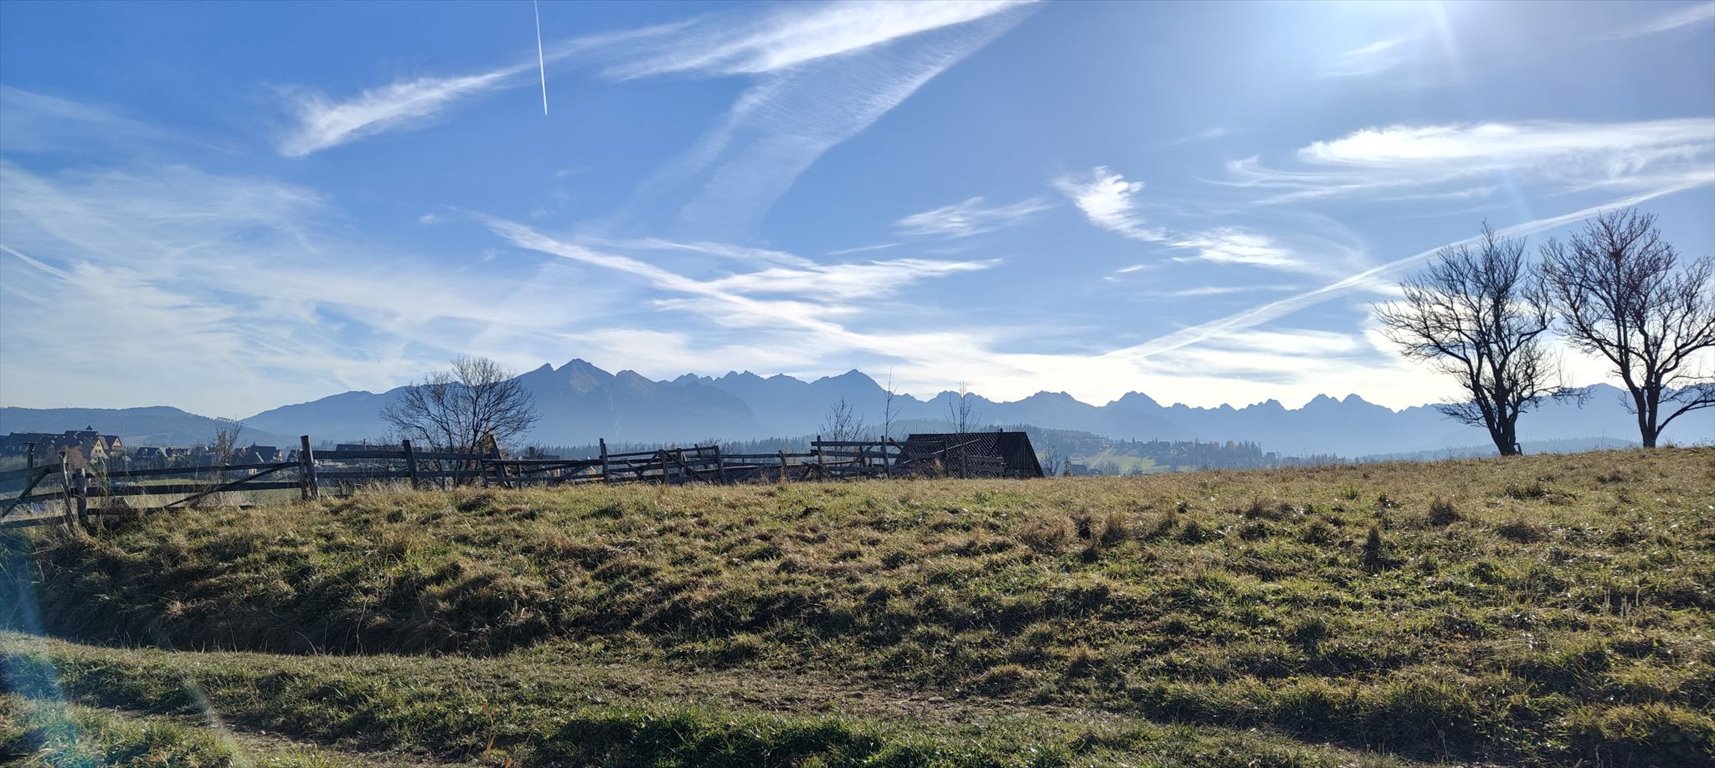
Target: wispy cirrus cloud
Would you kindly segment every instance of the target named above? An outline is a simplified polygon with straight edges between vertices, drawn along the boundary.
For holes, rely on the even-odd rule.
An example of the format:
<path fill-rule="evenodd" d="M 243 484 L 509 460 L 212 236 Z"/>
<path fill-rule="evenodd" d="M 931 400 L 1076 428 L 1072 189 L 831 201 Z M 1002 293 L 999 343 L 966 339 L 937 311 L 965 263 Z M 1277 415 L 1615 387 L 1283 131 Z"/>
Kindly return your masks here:
<path fill-rule="evenodd" d="M 1054 186 L 1069 198 L 1091 223 L 1127 238 L 1145 242 L 1161 242 L 1168 239 L 1167 231 L 1149 225 L 1138 211 L 1134 197 L 1144 189 L 1144 182 L 1126 180 L 1124 176 L 1099 165 L 1088 174 L 1062 176 L 1054 181 Z"/>
<path fill-rule="evenodd" d="M 707 17 L 677 30 L 674 34 L 639 41 L 620 50 L 603 71 L 607 76 L 622 79 L 686 73 L 708 75 L 757 75 L 782 71 L 931 31 L 976 21 L 1028 3 L 1019 0 L 943 1 L 901 3 L 858 0 L 816 4 L 789 4 L 775 7 L 758 14 L 733 18 Z"/>
<path fill-rule="evenodd" d="M 1136 197 L 1145 189 L 1142 181 L 1131 181 L 1103 165 L 1082 176 L 1061 176 L 1053 184 L 1066 194 L 1092 224 L 1126 238 L 1188 252 L 1174 260 L 1243 265 L 1293 271 L 1322 271 L 1319 266 L 1301 257 L 1290 247 L 1266 235 L 1235 226 L 1187 227 L 1183 232 L 1149 224 L 1139 212 Z"/>
<path fill-rule="evenodd" d="M 638 278 L 655 290 L 716 301 L 727 309 L 754 314 L 754 319 L 763 324 L 796 318 L 804 308 L 812 308 L 812 316 L 842 313 L 854 301 L 888 296 L 922 280 L 987 269 L 1000 263 L 995 260 L 958 261 L 915 259 L 817 264 L 789 254 L 771 259 L 779 265 L 735 274 L 711 275 L 678 270 L 626 254 L 595 250 L 582 244 L 557 239 L 522 224 L 494 217 L 478 216 L 492 231 L 519 247 L 591 265 Z M 705 252 L 741 253 L 750 250 L 704 243 L 691 246 L 654 240 L 633 243 L 608 241 L 622 249 L 659 250 L 663 245 Z M 813 327 L 826 328 L 825 322 L 817 318 Z"/>
<path fill-rule="evenodd" d="M 1322 71 L 1323 75 L 1329 77 L 1366 77 L 1384 74 L 1406 63 L 1414 53 L 1418 38 L 1411 36 L 1400 36 L 1381 39 L 1365 45 L 1343 51 L 1327 62 Z"/>
<path fill-rule="evenodd" d="M 795 268 L 807 268 L 816 265 L 813 261 L 785 251 L 706 241 L 682 242 L 659 238 L 617 239 L 584 237 L 579 240 L 586 245 L 606 246 L 632 250 L 694 253 L 747 264 L 777 264 Z"/>
<path fill-rule="evenodd" d="M 1689 118 L 1625 123 L 1568 123 L 1546 122 L 1410 126 L 1402 125 L 1363 129 L 1336 139 L 1315 142 L 1297 151 L 1298 170 L 1267 167 L 1256 157 L 1228 163 L 1229 185 L 1277 191 L 1265 203 L 1347 196 L 1406 198 L 1480 196 L 1494 175 L 1507 174 L 1568 189 L 1608 187 L 1642 189 L 1685 179 L 1700 179 L 1715 175 L 1709 160 L 1715 155 L 1715 118 Z"/>
<path fill-rule="evenodd" d="M 1401 271 L 1420 264 L 1442 248 L 1475 242 L 1473 237 L 1439 245 L 1356 272 L 1316 288 L 1159 336 L 1144 343 L 1117 350 L 1109 354 L 1129 358 L 1144 358 L 1204 343 L 1209 340 L 1229 336 L 1281 318 L 1305 308 L 1358 291 L 1373 290 L 1378 282 L 1391 279 Z M 1511 225 L 1497 231 L 1507 237 L 1530 235 L 1589 218 L 1603 211 L 1635 206 L 1660 197 L 1715 183 L 1715 173 L 1708 178 L 1689 178 L 1664 186 L 1553 216 L 1540 218 Z"/>
<path fill-rule="evenodd" d="M 704 133 L 692 149 L 667 165 L 645 191 L 646 197 L 664 190 L 694 188 L 694 196 L 680 208 L 679 226 L 725 238 L 747 237 L 774 202 L 827 151 L 857 136 L 936 77 L 1011 28 L 1028 12 L 1011 5 L 992 5 L 986 15 L 922 31 L 911 25 L 913 34 L 834 55 L 817 58 L 763 76 L 735 102 L 721 121 Z M 888 19 L 900 9 L 920 7 L 915 3 L 889 3 Z M 850 6 L 854 11 L 873 12 L 871 3 Z M 966 17 L 941 15 L 940 20 Z"/>
<path fill-rule="evenodd" d="M 255 176 L 212 173 L 181 162 L 156 163 L 125 151 L 131 138 L 102 131 L 113 124 L 109 114 L 71 102 L 9 101 L 7 117 L 45 126 L 39 137 L 53 153 L 93 138 L 109 144 L 80 148 L 129 158 L 121 164 L 20 163 L 0 158 L 0 329 L 0 394 L 9 405 L 117 407 L 166 403 L 205 413 L 236 416 L 345 389 L 392 386 L 442 364 L 448 355 L 484 348 L 511 365 L 535 364 L 564 346 L 563 325 L 606 308 L 614 290 L 568 305 L 559 286 L 576 281 L 565 264 L 493 265 L 476 272 L 352 237 L 325 196 L 311 188 Z M 137 376 L 121 388 L 112 385 L 114 371 L 197 371 L 198 376 Z"/>
<path fill-rule="evenodd" d="M 596 67 L 604 78 L 627 79 L 678 74 L 713 76 L 742 75 L 768 78 L 742 96 L 729 113 L 667 177 L 688 177 L 718 161 L 735 142 L 739 146 L 706 183 L 710 190 L 689 206 L 692 213 L 718 220 L 728 209 L 763 209 L 826 149 L 856 135 L 930 79 L 999 32 L 991 22 L 1028 3 L 1011 0 L 984 2 L 846 2 L 778 6 L 764 10 L 712 14 L 681 22 L 577 38 L 554 45 L 543 55 L 547 65 L 567 60 Z M 538 65 L 536 57 L 520 56 L 515 64 L 476 74 L 415 78 L 369 89 L 349 98 L 334 98 L 310 88 L 281 89 L 295 122 L 277 141 L 280 154 L 298 158 L 375 135 L 422 128 L 445 118 L 451 109 L 501 89 L 529 85 Z M 863 52 L 955 27 L 981 27 L 958 41 L 928 39 L 919 55 L 863 59 Z M 834 101 L 823 98 L 828 88 L 838 88 L 846 97 Z"/>
<path fill-rule="evenodd" d="M 478 99 L 499 90 L 531 84 L 539 64 L 537 56 L 520 57 L 514 64 L 474 74 L 416 77 L 365 90 L 354 96 L 336 99 L 314 88 L 293 86 L 278 89 L 295 122 L 276 139 L 279 153 L 288 157 L 301 157 L 375 135 L 420 129 L 438 122 L 455 106 Z M 559 43 L 541 54 L 541 66 L 638 40 L 671 34 L 684 26 L 684 22 L 580 37 Z"/>
<path fill-rule="evenodd" d="M 1175 260 L 1196 260 L 1220 264 L 1237 264 L 1289 270 L 1303 269 L 1305 263 L 1289 249 L 1266 235 L 1232 227 L 1222 227 L 1188 235 L 1173 242 L 1173 247 L 1194 251 L 1194 256 L 1180 257 Z"/>
<path fill-rule="evenodd" d="M 1233 133 L 1230 129 L 1220 126 L 1215 126 L 1195 133 L 1186 135 L 1163 143 L 1161 147 L 1166 148 L 1188 144 L 1218 140 L 1229 136 Z"/>
<path fill-rule="evenodd" d="M 1287 285 L 1211 285 L 1163 291 L 1150 292 L 1143 295 L 1158 298 L 1201 298 L 1252 293 L 1282 292 L 1300 290 L 1297 286 Z"/>
<path fill-rule="evenodd" d="M 905 216 L 896 223 L 895 228 L 900 234 L 910 237 L 938 237 L 957 238 L 992 232 L 1018 224 L 1038 213 L 1048 210 L 1052 207 L 1044 201 L 1034 198 L 1007 205 L 988 206 L 983 196 L 975 196 L 962 202 Z"/>
<path fill-rule="evenodd" d="M 1685 27 L 1706 23 L 1715 20 L 1715 2 L 1700 2 L 1684 6 L 1653 17 L 1637 24 L 1616 30 L 1605 36 L 1611 39 L 1632 39 L 1667 32 Z"/>
<path fill-rule="evenodd" d="M 482 95 L 514 79 L 525 70 L 521 66 L 475 75 L 441 78 L 420 78 L 367 90 L 353 98 L 337 101 L 317 91 L 305 89 L 285 89 L 284 94 L 297 119 L 297 125 L 279 140 L 279 153 L 288 157 L 301 157 L 358 139 L 387 132 L 420 128 L 430 124 L 456 103 Z"/>

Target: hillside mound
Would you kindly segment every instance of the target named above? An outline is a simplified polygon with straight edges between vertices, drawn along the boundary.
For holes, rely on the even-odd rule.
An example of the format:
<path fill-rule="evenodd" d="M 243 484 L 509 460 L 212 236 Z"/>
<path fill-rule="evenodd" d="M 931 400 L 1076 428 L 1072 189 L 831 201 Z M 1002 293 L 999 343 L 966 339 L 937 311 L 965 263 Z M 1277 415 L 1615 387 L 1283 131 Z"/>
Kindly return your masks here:
<path fill-rule="evenodd" d="M 1699 712 L 1715 711 L 1715 525 L 1715 449 L 1697 448 L 1115 479 L 866 482 L 742 487 L 592 487 L 569 490 L 377 492 L 308 504 L 145 517 L 79 538 L 46 530 L 6 538 L 5 576 L 23 599 L 7 605 L 6 626 L 90 642 L 298 654 L 520 656 L 693 670 L 773 671 L 1042 706 L 1075 706 L 1169 722 L 1236 728 L 1258 727 L 1413 758 L 1517 763 L 1707 764 L 1715 752 L 1715 730 Z"/>

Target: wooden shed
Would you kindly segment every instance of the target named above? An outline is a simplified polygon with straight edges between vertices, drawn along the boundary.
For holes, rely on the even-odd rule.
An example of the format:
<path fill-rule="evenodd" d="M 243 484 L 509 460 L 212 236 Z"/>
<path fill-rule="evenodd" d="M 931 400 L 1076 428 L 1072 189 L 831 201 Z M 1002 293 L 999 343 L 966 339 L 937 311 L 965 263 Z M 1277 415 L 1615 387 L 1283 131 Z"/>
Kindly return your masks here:
<path fill-rule="evenodd" d="M 1039 478 L 1045 476 L 1026 432 L 986 432 L 910 434 L 904 443 L 898 470 L 908 473 L 953 477 L 988 478 Z"/>

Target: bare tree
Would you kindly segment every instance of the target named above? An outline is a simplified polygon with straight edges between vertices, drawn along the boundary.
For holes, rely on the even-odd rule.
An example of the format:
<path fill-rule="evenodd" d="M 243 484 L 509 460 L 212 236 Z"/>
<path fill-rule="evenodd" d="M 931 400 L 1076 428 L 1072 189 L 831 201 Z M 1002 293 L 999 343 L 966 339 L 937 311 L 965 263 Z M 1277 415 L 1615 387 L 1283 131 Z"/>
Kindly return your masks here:
<path fill-rule="evenodd" d="M 948 399 L 947 408 L 948 418 L 958 434 L 968 433 L 977 427 L 977 413 L 971 395 L 965 382 L 961 382 L 956 397 Z"/>
<path fill-rule="evenodd" d="M 419 441 L 438 450 L 473 454 L 490 434 L 499 443 L 510 443 L 524 434 L 537 420 L 533 397 L 515 378 L 513 372 L 486 358 L 460 356 L 452 360 L 450 369 L 431 374 L 421 382 L 405 389 L 398 400 L 383 408 L 381 415 L 402 437 Z"/>
<path fill-rule="evenodd" d="M 824 417 L 821 434 L 825 439 L 836 442 L 855 441 L 861 439 L 868 428 L 861 415 L 842 396 L 831 408 L 829 413 Z"/>
<path fill-rule="evenodd" d="M 1565 243 L 1552 239 L 1541 249 L 1551 296 L 1574 347 L 1607 360 L 1619 374 L 1629 396 L 1626 406 L 1636 416 L 1643 446 L 1654 447 L 1662 430 L 1679 415 L 1715 405 L 1715 373 L 1697 369 L 1703 351 L 1715 347 L 1715 258 L 1705 257 L 1677 270 L 1678 256 L 1673 246 L 1662 240 L 1653 215 L 1627 209 L 1600 213 Z"/>
<path fill-rule="evenodd" d="M 1037 455 L 1045 477 L 1065 476 L 1069 462 L 1068 456 L 1060 449 L 1054 445 L 1048 443 Z"/>
<path fill-rule="evenodd" d="M 230 464 L 239 451 L 238 441 L 244 427 L 243 421 L 227 421 L 223 420 L 217 428 L 209 447 L 215 463 L 222 465 Z"/>
<path fill-rule="evenodd" d="M 1375 305 L 1375 312 L 1384 334 L 1401 348 L 1407 357 L 1422 360 L 1458 379 L 1463 394 L 1456 400 L 1435 406 L 1443 415 L 1469 425 L 1485 427 L 1501 456 L 1518 454 L 1517 423 L 1519 416 L 1559 390 L 1549 382 L 1559 376 L 1542 343 L 1551 324 L 1552 308 L 1539 274 L 1526 263 L 1524 240 L 1500 237 L 1485 223 L 1478 241 L 1440 249 L 1426 270 L 1401 282 L 1402 300 Z"/>
<path fill-rule="evenodd" d="M 881 437 L 885 440 L 891 440 L 891 431 L 896 411 L 895 401 L 897 394 L 893 381 L 892 374 L 890 370 L 884 392 L 884 402 Z"/>

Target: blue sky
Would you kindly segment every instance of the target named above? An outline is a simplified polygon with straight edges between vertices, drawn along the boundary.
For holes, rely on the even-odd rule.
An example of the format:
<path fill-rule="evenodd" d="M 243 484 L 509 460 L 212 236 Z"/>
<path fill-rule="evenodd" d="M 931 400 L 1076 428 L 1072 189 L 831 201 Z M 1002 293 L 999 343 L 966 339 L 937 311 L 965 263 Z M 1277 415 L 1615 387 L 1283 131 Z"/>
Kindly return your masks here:
<path fill-rule="evenodd" d="M 1375 332 L 1369 308 L 1435 249 L 1474 235 L 1483 221 L 1538 243 L 1608 206 L 1641 204 L 1688 259 L 1715 248 L 1715 3 L 1043 3 L 541 4 L 541 60 L 530 2 L 469 3 L 0 4 L 0 404 L 36 407 L 169 405 L 229 417 L 351 389 L 385 390 L 468 352 L 524 369 L 579 358 L 656 377 L 738 370 L 813 376 L 860 368 L 923 397 L 960 384 L 999 400 L 1058 390 L 1098 404 L 1131 390 L 1197 406 L 1350 393 L 1397 408 L 1446 397 L 1451 383 L 1401 360 Z M 1574 383 L 1606 379 L 1599 364 L 1567 353 Z"/>

